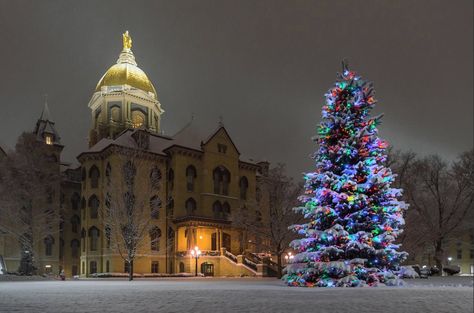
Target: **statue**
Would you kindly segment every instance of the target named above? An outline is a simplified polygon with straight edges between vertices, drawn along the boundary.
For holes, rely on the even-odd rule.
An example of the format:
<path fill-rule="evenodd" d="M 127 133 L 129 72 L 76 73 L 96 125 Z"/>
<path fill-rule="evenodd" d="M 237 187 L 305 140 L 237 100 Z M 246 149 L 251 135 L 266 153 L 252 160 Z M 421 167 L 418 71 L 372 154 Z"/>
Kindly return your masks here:
<path fill-rule="evenodd" d="M 128 29 L 123 35 L 123 48 L 126 49 L 131 49 L 132 45 L 132 40 L 129 34 Z"/>

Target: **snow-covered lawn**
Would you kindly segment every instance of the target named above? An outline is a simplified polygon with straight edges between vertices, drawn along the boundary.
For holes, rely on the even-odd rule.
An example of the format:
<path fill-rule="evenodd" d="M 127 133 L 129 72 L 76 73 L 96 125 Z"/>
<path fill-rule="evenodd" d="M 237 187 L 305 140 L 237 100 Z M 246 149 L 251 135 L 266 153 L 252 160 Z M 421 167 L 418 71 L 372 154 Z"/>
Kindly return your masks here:
<path fill-rule="evenodd" d="M 329 312 L 372 312 L 383 313 L 398 312 L 402 313 L 419 312 L 445 312 L 454 313 L 473 312 L 473 296 L 472 277 L 454 277 L 450 278 L 431 278 L 427 280 L 408 280 L 408 285 L 403 287 L 355 288 L 295 288 L 287 287 L 275 279 L 235 278 L 185 278 L 163 279 L 142 279 L 131 282 L 111 279 L 68 281 L 46 281 L 0 282 L 0 312 L 43 312 L 48 313 L 63 312 L 112 312 L 116 313 L 127 312 L 176 312 L 191 313 L 208 312 L 212 313 L 229 312 L 312 312 L 316 313 Z"/>

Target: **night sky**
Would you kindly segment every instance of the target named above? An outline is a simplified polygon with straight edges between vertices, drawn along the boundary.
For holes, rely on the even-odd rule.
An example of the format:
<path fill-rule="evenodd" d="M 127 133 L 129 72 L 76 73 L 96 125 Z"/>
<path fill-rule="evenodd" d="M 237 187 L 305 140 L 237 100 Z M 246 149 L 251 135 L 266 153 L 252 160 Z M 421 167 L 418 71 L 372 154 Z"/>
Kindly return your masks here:
<path fill-rule="evenodd" d="M 309 156 L 316 147 L 310 138 L 315 135 L 326 90 L 331 87 L 340 68 L 341 59 L 347 58 L 352 68 L 365 78 L 374 81 L 379 102 L 374 114 L 385 112 L 380 134 L 397 149 L 410 150 L 423 154 L 438 153 L 449 160 L 473 146 L 473 39 L 472 0 L 458 1 L 143 1 L 15 1 L 0 0 L 0 84 L 1 106 L 0 145 L 12 148 L 21 131 L 32 129 L 43 108 L 43 95 L 47 93 L 49 106 L 65 147 L 63 159 L 72 162 L 86 146 L 91 117 L 87 105 L 101 76 L 117 59 L 122 47 L 122 33 L 128 29 L 133 39 L 133 50 L 138 63 L 155 85 L 163 108 L 162 125 L 165 134 L 171 135 L 190 120 L 193 112 L 203 132 L 209 133 L 216 128 L 221 114 L 226 127 L 244 156 L 287 164 L 290 176 L 299 177 L 301 172 L 313 169 Z"/>

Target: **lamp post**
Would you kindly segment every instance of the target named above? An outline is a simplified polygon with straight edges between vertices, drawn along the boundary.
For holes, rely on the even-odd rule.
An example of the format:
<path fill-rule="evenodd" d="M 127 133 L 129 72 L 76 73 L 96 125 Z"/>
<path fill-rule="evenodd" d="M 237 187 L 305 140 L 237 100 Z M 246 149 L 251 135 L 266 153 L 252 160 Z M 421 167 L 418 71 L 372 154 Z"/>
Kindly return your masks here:
<path fill-rule="evenodd" d="M 295 257 L 292 255 L 292 252 L 288 252 L 287 256 L 286 254 L 285 256 L 285 260 L 287 264 Z"/>
<path fill-rule="evenodd" d="M 198 272 L 198 259 L 201 254 L 201 252 L 197 245 L 193 250 L 191 250 L 191 254 L 195 259 L 195 276 L 197 276 Z"/>
<path fill-rule="evenodd" d="M 448 265 L 450 265 L 450 261 L 451 262 L 453 258 L 452 257 L 448 257 L 447 259 L 448 261 Z"/>

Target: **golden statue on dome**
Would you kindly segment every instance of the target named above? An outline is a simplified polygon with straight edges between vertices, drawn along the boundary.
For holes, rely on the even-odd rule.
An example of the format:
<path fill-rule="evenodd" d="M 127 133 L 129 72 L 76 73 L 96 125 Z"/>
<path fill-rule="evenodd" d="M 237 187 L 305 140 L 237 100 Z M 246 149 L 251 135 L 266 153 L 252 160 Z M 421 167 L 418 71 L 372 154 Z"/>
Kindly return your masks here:
<path fill-rule="evenodd" d="M 129 34 L 128 30 L 124 33 L 123 34 L 123 48 L 126 49 L 130 50 L 132 46 L 132 39 L 130 35 Z"/>

